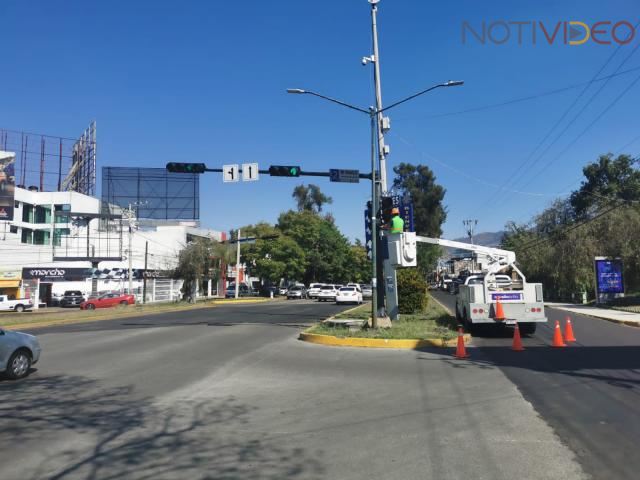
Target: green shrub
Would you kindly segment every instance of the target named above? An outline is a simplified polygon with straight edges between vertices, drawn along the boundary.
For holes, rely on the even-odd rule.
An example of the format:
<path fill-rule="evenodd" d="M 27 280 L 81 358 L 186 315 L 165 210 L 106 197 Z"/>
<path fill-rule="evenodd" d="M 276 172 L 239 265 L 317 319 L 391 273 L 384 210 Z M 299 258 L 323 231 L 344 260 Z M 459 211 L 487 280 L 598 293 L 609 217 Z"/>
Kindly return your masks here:
<path fill-rule="evenodd" d="M 427 285 L 425 280 L 420 273 L 418 269 L 413 268 L 403 269 L 397 271 L 397 285 L 399 308 L 400 314 L 407 314 L 420 313 L 424 312 L 427 307 L 428 302 Z"/>

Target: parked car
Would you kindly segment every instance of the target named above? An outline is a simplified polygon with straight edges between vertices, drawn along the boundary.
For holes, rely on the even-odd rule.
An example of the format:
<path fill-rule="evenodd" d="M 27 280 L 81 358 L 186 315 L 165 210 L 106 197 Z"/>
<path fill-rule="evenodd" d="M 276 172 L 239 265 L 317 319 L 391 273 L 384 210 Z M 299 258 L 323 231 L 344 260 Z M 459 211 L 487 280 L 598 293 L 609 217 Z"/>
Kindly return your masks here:
<path fill-rule="evenodd" d="M 362 286 L 361 284 L 361 288 L 363 299 L 366 298 L 372 298 L 372 286 L 367 284 L 363 284 Z"/>
<path fill-rule="evenodd" d="M 318 301 L 335 301 L 336 296 L 338 289 L 335 285 L 324 285 L 320 290 L 317 296 Z"/>
<path fill-rule="evenodd" d="M 244 284 L 240 284 L 238 290 L 238 296 L 241 297 L 253 296 L 254 294 L 253 290 L 250 289 L 248 285 Z M 236 289 L 234 283 L 227 288 L 225 294 L 225 298 L 235 298 L 235 293 Z"/>
<path fill-rule="evenodd" d="M 270 297 L 272 293 L 274 297 L 279 295 L 279 288 L 274 286 L 266 286 L 262 288 L 260 292 L 262 296 L 269 297 Z"/>
<path fill-rule="evenodd" d="M 363 300 L 362 294 L 357 287 L 353 286 L 341 287 L 336 294 L 335 298 L 336 304 L 345 303 L 352 303 L 361 304 Z"/>
<path fill-rule="evenodd" d="M 325 284 L 321 283 L 311 283 L 307 292 L 308 298 L 313 299 L 317 298 L 318 292 L 319 294 L 321 287 Z"/>
<path fill-rule="evenodd" d="M 60 301 L 60 307 L 79 307 L 85 300 L 84 296 L 83 296 L 82 292 L 69 290 L 64 292 L 62 299 Z"/>
<path fill-rule="evenodd" d="M 41 350 L 40 344 L 35 336 L 24 333 L 5 330 L 0 328 L 0 372 L 11 379 L 18 379 L 27 375 L 32 365 L 38 362 L 40 356 Z"/>
<path fill-rule="evenodd" d="M 285 286 L 280 286 L 278 290 L 280 295 L 286 295 L 288 288 Z"/>
<path fill-rule="evenodd" d="M 24 299 L 10 300 L 7 295 L 0 295 L 0 311 L 5 311 L 24 312 L 25 310 L 29 310 L 33 308 L 33 302 L 29 299 Z"/>
<path fill-rule="evenodd" d="M 307 298 L 307 291 L 305 287 L 303 286 L 297 285 L 290 288 L 289 289 L 286 294 L 287 299 L 302 299 Z"/>
<path fill-rule="evenodd" d="M 80 304 L 80 308 L 84 310 L 93 310 L 97 308 L 107 308 L 119 305 L 125 306 L 135 304 L 135 295 L 114 293 L 106 293 L 98 297 L 90 299 Z"/>

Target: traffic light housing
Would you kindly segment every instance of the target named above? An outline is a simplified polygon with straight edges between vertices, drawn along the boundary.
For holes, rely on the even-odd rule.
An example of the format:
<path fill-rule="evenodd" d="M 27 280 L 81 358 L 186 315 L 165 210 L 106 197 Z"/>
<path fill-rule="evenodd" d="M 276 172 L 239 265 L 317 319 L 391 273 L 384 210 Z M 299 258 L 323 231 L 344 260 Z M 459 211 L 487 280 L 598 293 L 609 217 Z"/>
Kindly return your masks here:
<path fill-rule="evenodd" d="M 295 177 L 299 177 L 301 170 L 299 166 L 285 166 L 273 165 L 269 167 L 269 175 L 272 176 Z"/>
<path fill-rule="evenodd" d="M 174 173 L 183 173 L 200 174 L 206 172 L 206 165 L 203 163 L 188 163 L 174 162 L 170 162 L 166 164 L 166 171 Z"/>
<path fill-rule="evenodd" d="M 393 197 L 384 197 L 384 195 L 381 199 L 381 204 L 380 208 L 381 214 L 380 216 L 382 224 L 390 224 L 392 218 L 391 211 L 393 207 Z"/>

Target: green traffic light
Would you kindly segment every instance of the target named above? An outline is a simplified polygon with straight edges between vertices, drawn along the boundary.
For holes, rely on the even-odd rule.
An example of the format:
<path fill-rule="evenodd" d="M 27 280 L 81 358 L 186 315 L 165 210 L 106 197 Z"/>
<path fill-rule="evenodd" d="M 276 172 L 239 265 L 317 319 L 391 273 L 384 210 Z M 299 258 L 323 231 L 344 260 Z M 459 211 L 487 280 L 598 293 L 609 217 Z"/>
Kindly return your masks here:
<path fill-rule="evenodd" d="M 296 167 L 292 167 L 291 169 L 290 167 L 290 174 L 294 176 L 298 175 L 297 174 L 297 169 Z"/>

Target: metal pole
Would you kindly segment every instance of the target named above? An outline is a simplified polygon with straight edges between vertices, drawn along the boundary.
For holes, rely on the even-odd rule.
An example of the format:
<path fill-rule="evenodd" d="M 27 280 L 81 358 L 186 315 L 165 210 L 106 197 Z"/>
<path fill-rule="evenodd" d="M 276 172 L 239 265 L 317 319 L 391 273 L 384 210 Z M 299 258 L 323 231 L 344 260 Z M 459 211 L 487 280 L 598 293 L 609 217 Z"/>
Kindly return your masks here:
<path fill-rule="evenodd" d="M 372 27 L 374 66 L 374 77 L 376 100 L 377 122 L 378 148 L 380 176 L 380 181 L 382 192 L 387 192 L 387 179 L 386 166 L 384 134 L 382 130 L 382 125 L 383 113 L 380 111 L 383 109 L 381 91 L 380 65 L 378 44 L 377 21 L 377 4 L 379 0 L 370 1 L 372 7 L 371 11 Z"/>
<path fill-rule="evenodd" d="M 376 215 L 378 211 L 376 169 L 375 140 L 376 131 L 375 118 L 372 112 L 370 117 L 371 125 L 371 183 L 372 187 L 371 191 L 372 195 L 371 222 L 371 234 L 372 244 L 371 248 L 372 260 L 372 328 L 378 328 L 377 315 L 377 241 L 378 232 Z"/>
<path fill-rule="evenodd" d="M 129 204 L 128 216 L 129 220 L 129 240 L 128 263 L 128 284 L 129 294 L 132 294 L 132 264 L 133 256 L 132 247 L 133 231 L 134 221 L 132 205 Z"/>
<path fill-rule="evenodd" d="M 143 303 L 146 303 L 147 285 L 147 278 L 148 256 L 148 241 L 146 241 L 145 244 L 145 258 L 144 262 L 143 281 Z"/>
<path fill-rule="evenodd" d="M 235 291 L 235 298 L 238 299 L 239 295 L 239 280 L 240 274 L 239 276 L 240 262 L 240 243 L 241 231 L 242 230 L 238 229 L 237 234 L 237 243 L 236 264 L 236 268 Z"/>

